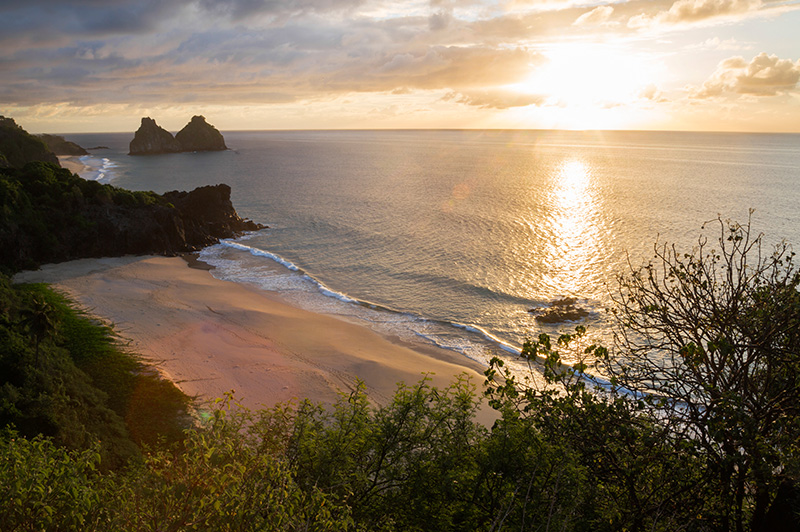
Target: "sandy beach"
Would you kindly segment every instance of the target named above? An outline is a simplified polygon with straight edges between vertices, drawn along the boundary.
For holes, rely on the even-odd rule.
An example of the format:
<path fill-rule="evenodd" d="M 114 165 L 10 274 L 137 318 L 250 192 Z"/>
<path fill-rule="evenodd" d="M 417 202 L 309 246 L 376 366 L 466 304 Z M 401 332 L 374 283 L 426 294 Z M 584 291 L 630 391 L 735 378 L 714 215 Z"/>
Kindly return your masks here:
<path fill-rule="evenodd" d="M 251 409 L 299 398 L 307 398 L 329 404 L 336 400 L 338 392 L 352 390 L 357 378 L 365 383 L 368 395 L 376 404 L 385 404 L 392 396 L 399 382 L 416 383 L 426 373 L 431 373 L 433 385 L 446 387 L 458 374 L 466 373 L 479 388 L 483 383 L 482 367 L 457 353 L 421 343 L 410 344 L 377 333 L 363 326 L 326 315 L 310 312 L 287 305 L 276 294 L 216 279 L 200 264 L 190 268 L 189 261 L 179 257 L 148 256 L 80 260 L 44 266 L 39 271 L 18 273 L 15 282 L 49 282 L 95 315 L 114 324 L 117 331 L 135 353 L 139 353 L 188 394 L 202 400 L 211 400 L 233 390 L 237 400 Z M 490 410 L 478 416 L 486 423 L 495 417 Z"/>
<path fill-rule="evenodd" d="M 58 156 L 59 162 L 62 168 L 68 169 L 68 170 L 79 175 L 83 175 L 93 170 L 89 167 L 81 162 L 78 156 Z"/>

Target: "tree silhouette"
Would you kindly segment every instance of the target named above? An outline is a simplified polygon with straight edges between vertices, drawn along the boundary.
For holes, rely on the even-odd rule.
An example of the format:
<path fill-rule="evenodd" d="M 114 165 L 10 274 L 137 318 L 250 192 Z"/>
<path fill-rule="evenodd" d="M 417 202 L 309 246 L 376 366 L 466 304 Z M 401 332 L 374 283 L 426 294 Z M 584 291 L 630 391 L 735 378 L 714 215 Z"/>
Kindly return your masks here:
<path fill-rule="evenodd" d="M 26 327 L 34 340 L 35 350 L 35 364 L 39 367 L 39 357 L 41 340 L 42 341 L 54 331 L 56 326 L 55 317 L 55 310 L 51 304 L 39 297 L 35 297 L 30 308 L 22 312 L 22 317 L 21 324 Z"/>
<path fill-rule="evenodd" d="M 717 530 L 743 530 L 748 519 L 753 530 L 764 530 L 768 511 L 777 498 L 778 487 L 786 482 L 797 487 L 800 472 L 797 449 L 800 433 L 800 271 L 795 267 L 793 250 L 784 242 L 769 252 L 762 245 L 762 235 L 753 234 L 749 222 L 744 225 L 719 220 L 720 235 L 716 242 L 703 238 L 692 253 L 679 253 L 674 246 L 656 247 L 656 261 L 621 277 L 621 290 L 615 299 L 619 355 L 607 359 L 606 369 L 622 387 L 659 399 L 650 403 L 679 438 L 698 446 L 706 458 L 706 477 L 717 483 L 719 500 Z"/>

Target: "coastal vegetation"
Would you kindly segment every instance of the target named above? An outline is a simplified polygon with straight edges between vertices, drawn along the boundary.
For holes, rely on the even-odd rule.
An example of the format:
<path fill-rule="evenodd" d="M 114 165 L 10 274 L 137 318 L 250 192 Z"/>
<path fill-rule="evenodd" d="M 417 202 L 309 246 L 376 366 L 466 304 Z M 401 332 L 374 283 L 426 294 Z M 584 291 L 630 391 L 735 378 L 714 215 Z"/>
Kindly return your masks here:
<path fill-rule="evenodd" d="M 44 437 L 57 447 L 69 450 L 87 451 L 90 447 L 98 457 L 101 470 L 115 469 L 140 456 L 139 447 L 163 441 L 179 441 L 182 437 L 182 431 L 189 426 L 188 408 L 189 399 L 143 364 L 120 344 L 109 326 L 97 322 L 69 302 L 64 296 L 41 284 L 12 285 L 7 277 L 1 276 L 0 282 L 0 427 L 13 427 L 18 436 L 29 438 Z"/>
<path fill-rule="evenodd" d="M 162 195 L 144 191 L 131 191 L 83 179 L 67 170 L 45 162 L 30 162 L 23 167 L 0 169 L 0 268 L 7 273 L 34 268 L 41 264 L 79 258 L 153 253 L 170 254 L 195 250 L 249 230 L 259 229 L 261 225 L 239 218 L 230 201 L 230 187 L 224 184 L 199 188 L 191 192 L 169 192 Z"/>
<path fill-rule="evenodd" d="M 3 385 L 5 421 L 0 468 L 3 530 L 695 530 L 699 531 L 796 530 L 799 522 L 800 360 L 800 275 L 786 246 L 765 253 L 749 226 L 721 224 L 722 235 L 712 251 L 704 239 L 694 253 L 679 254 L 670 247 L 659 247 L 656 262 L 622 276 L 616 315 L 620 340 L 613 350 L 587 343 L 583 327 L 554 339 L 544 334 L 525 344 L 521 356 L 542 379 L 511 374 L 499 358 L 492 362 L 482 394 L 464 378 L 441 390 L 424 381 L 399 388 L 390 404 L 375 407 L 358 384 L 331 409 L 306 401 L 250 412 L 230 396 L 197 413 L 191 426 L 160 441 L 128 436 L 137 447 L 118 443 L 135 431 L 122 411 L 131 399 L 113 393 L 127 386 L 107 385 L 109 414 L 96 399 L 68 381 L 67 359 L 87 375 L 80 383 L 113 383 L 124 373 L 124 357 L 97 366 L 97 350 L 115 349 L 109 330 L 70 310 L 64 299 L 41 286 L 4 286 L 4 375 L 19 375 L 19 385 Z M 47 397 L 31 385 L 46 386 L 50 378 L 64 396 L 48 414 L 32 398 Z M 177 401 L 156 406 L 147 419 L 167 417 L 175 428 L 186 418 Z M 482 397 L 501 415 L 491 428 L 473 419 Z M 38 329 L 23 317 L 43 312 L 61 317 Z M 77 422 L 91 436 L 70 438 Z M 131 449 L 123 457 L 110 453 L 116 449 Z M 108 420 L 104 427 L 87 418 Z M 74 406 L 88 419 L 77 419 Z"/>
<path fill-rule="evenodd" d="M 30 161 L 41 161 L 58 165 L 57 156 L 50 151 L 42 139 L 29 134 L 11 118 L 0 116 L 0 168 L 11 167 L 20 167 Z"/>

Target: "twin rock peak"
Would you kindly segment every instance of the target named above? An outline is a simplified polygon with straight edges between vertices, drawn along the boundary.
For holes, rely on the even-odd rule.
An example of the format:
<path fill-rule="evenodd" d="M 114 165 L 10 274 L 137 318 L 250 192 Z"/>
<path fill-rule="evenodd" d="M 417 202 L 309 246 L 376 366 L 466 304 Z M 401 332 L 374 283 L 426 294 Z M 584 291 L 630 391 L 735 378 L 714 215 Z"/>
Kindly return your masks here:
<path fill-rule="evenodd" d="M 129 155 L 142 155 L 202 151 L 221 151 L 227 149 L 222 134 L 213 126 L 207 123 L 203 116 L 193 116 L 190 122 L 173 137 L 171 133 L 157 125 L 153 118 L 145 117 L 141 118 L 141 124 L 129 146 Z"/>

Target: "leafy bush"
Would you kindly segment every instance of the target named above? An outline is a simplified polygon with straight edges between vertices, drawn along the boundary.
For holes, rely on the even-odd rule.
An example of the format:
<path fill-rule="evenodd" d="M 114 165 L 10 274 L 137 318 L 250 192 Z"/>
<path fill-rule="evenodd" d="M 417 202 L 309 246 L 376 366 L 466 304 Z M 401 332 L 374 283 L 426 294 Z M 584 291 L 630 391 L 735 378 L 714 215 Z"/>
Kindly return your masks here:
<path fill-rule="evenodd" d="M 471 502 L 474 495 L 472 487 L 477 474 L 478 447 L 485 437 L 486 430 L 472 421 L 478 404 L 472 387 L 461 378 L 445 390 L 433 389 L 425 379 L 413 387 L 400 386 L 392 402 L 384 408 L 372 409 L 361 385 L 337 403 L 332 414 L 308 403 L 301 404 L 293 431 L 289 454 L 298 476 L 298 483 L 305 488 L 315 486 L 332 493 L 353 508 L 353 518 L 370 530 L 388 529 L 405 530 L 458 530 L 469 518 Z"/>
<path fill-rule="evenodd" d="M 97 467 L 100 461 L 100 455 L 94 447 L 83 451 L 68 451 L 41 437 L 27 439 L 10 430 L 3 430 L 0 434 L 0 519 L 0 530 L 75 531 L 94 530 L 102 498 L 98 485 L 99 478 Z"/>

